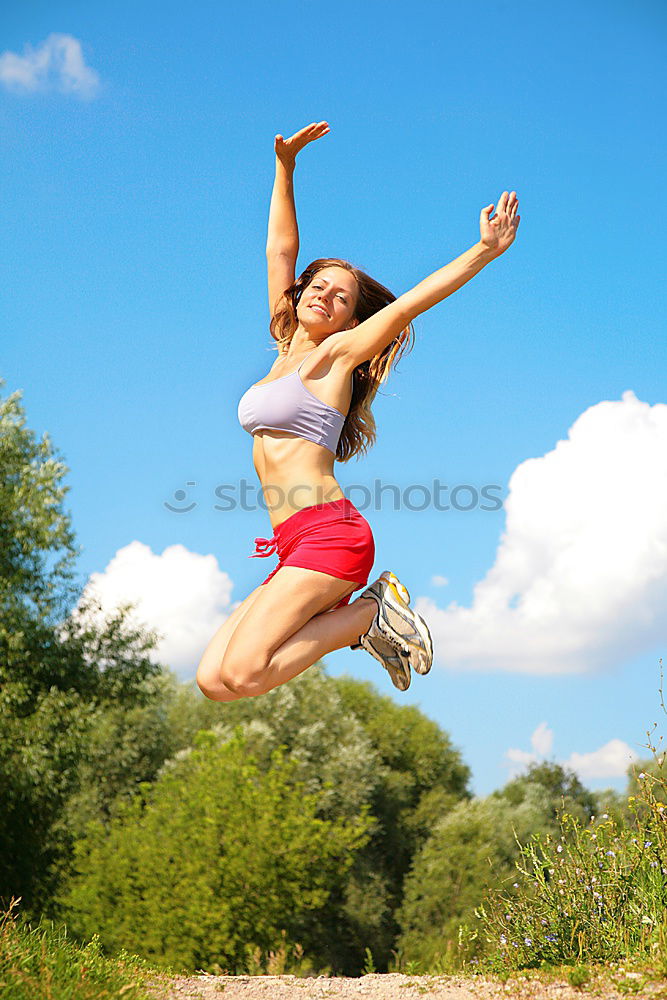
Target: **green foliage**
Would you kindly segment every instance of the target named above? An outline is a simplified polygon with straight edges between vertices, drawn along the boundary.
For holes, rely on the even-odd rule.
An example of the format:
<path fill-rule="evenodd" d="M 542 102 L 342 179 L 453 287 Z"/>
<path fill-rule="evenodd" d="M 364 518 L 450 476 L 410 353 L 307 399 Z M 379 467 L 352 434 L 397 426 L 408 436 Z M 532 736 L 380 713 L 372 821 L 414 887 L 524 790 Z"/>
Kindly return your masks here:
<path fill-rule="evenodd" d="M 647 819 L 658 810 L 663 813 L 667 810 L 667 784 L 665 780 L 666 768 L 664 753 L 656 753 L 653 758 L 644 759 L 632 765 L 629 771 L 627 795 L 628 809 L 629 813 L 637 818 L 635 822 Z M 660 811 L 660 805 L 666 808 Z M 646 795 L 650 789 L 650 796 Z"/>
<path fill-rule="evenodd" d="M 21 897 L 24 912 L 36 914 L 47 906 L 72 841 L 63 818 L 65 804 L 78 786 L 80 762 L 86 751 L 87 732 L 94 723 L 96 710 L 113 699 L 114 704 L 143 703 L 151 697 L 146 684 L 158 670 L 146 654 L 155 644 L 155 636 L 127 623 L 127 612 L 121 609 L 101 623 L 95 601 L 82 602 L 79 616 L 62 618 L 80 593 L 74 579 L 74 562 L 77 556 L 69 515 L 62 507 L 68 488 L 62 483 L 68 470 L 54 452 L 47 434 L 39 442 L 27 427 L 18 392 L 0 401 L 0 899 L 6 906 L 13 895 Z"/>
<path fill-rule="evenodd" d="M 537 966 L 605 962 L 648 957 L 657 969 L 667 970 L 667 779 L 664 753 L 659 754 L 649 735 L 648 749 L 653 752 L 653 759 L 631 769 L 626 809 L 598 815 L 585 824 L 580 817 L 563 812 L 558 837 L 536 835 L 522 847 L 517 869 L 522 877 L 513 895 L 502 890 L 492 892 L 481 910 L 484 934 L 492 950 L 486 964 L 489 969 L 506 971 Z M 662 693 L 662 663 L 661 659 L 660 704 L 667 715 Z"/>
<path fill-rule="evenodd" d="M 377 972 L 374 962 L 372 952 L 370 948 L 366 947 L 365 952 L 365 961 L 364 966 L 362 972 L 363 975 L 367 975 L 372 974 Z"/>
<path fill-rule="evenodd" d="M 95 936 L 86 944 L 77 944 L 69 940 L 66 927 L 41 920 L 33 927 L 15 912 L 17 901 L 13 901 L 5 912 L 0 914 L 0 987 L 3 1000 L 35 1000 L 48 996 L 50 1000 L 145 1000 L 154 995 L 143 987 L 156 980 L 157 974 L 140 958 L 124 953 L 111 960 L 102 954 L 99 938 Z"/>
<path fill-rule="evenodd" d="M 568 980 L 570 984 L 575 987 L 581 987 L 588 983 L 590 979 L 590 970 L 585 966 L 575 966 L 568 972 Z"/>
<path fill-rule="evenodd" d="M 561 819 L 559 836 L 534 837 L 521 850 L 521 859 L 517 866 L 521 877 L 515 894 L 501 890 L 491 894 L 483 909 L 483 923 L 489 942 L 498 948 L 497 962 L 510 969 L 537 967 L 542 961 L 555 965 L 588 962 L 604 962 L 639 954 L 650 954 L 662 947 L 667 905 L 667 829 L 664 800 L 665 776 L 644 774 L 638 779 L 638 795 L 628 800 L 635 819 L 634 825 L 620 826 L 612 816 L 583 825 L 579 819 L 564 812 Z"/>
<path fill-rule="evenodd" d="M 167 760 L 189 744 L 181 742 L 179 733 L 170 724 L 169 715 L 178 699 L 178 685 L 173 675 L 164 672 L 144 685 L 144 694 L 151 693 L 144 704 L 117 704 L 113 702 L 96 707 L 90 714 L 78 761 L 75 784 L 63 807 L 62 824 L 74 838 L 82 836 L 88 823 L 93 820 L 100 820 L 106 824 L 123 804 L 135 797 L 143 783 L 154 781 Z"/>
<path fill-rule="evenodd" d="M 60 674 L 49 687 L 34 678 L 41 673 L 44 680 L 49 665 L 32 663 L 35 672 L 22 674 L 18 657 L 11 664 L 11 673 L 18 679 L 5 682 L 0 690 L 0 899 L 7 903 L 12 895 L 22 897 L 24 910 L 34 916 L 46 908 L 70 851 L 74 829 L 67 825 L 67 805 L 80 790 L 85 761 L 95 752 L 89 735 L 104 724 L 101 720 L 115 691 L 114 712 L 122 713 L 131 699 L 138 706 L 150 699 L 150 681 L 147 674 L 156 670 L 146 659 L 141 648 L 149 639 L 129 626 L 124 634 L 114 621 L 97 633 L 96 649 L 106 648 L 109 656 L 93 662 L 94 647 L 78 648 L 52 631 L 52 646 L 61 654 Z M 22 655 L 30 659 L 34 652 L 26 641 Z M 109 770 L 109 758 L 99 764 Z M 135 756 L 146 752 L 136 747 Z M 24 637 L 30 634 L 24 622 Z"/>
<path fill-rule="evenodd" d="M 581 783 L 575 774 L 554 763 L 532 764 L 527 771 L 484 799 L 460 803 L 433 826 L 430 836 L 415 856 L 411 872 L 405 881 L 403 901 L 398 914 L 401 930 L 398 940 L 398 964 L 408 956 L 432 971 L 452 972 L 470 962 L 469 969 L 485 953 L 487 945 L 479 931 L 478 911 L 488 893 L 516 879 L 516 866 L 521 856 L 521 847 L 537 836 L 557 832 L 563 807 L 567 805 L 579 819 L 587 823 L 596 805 L 596 799 Z"/>
<path fill-rule="evenodd" d="M 397 934 L 394 912 L 401 899 L 402 882 L 417 844 L 422 841 L 433 823 L 464 795 L 469 772 L 439 727 L 414 708 L 401 706 L 378 694 L 371 684 L 327 677 L 320 665 L 315 665 L 294 680 L 257 699 L 246 699 L 223 706 L 210 702 L 181 685 L 163 709 L 167 727 L 177 733 L 180 746 L 187 746 L 202 727 L 228 737 L 236 725 L 242 725 L 246 741 L 260 768 L 266 767 L 273 749 L 281 745 L 296 765 L 295 773 L 306 789 L 317 793 L 322 818 L 353 817 L 365 806 L 370 806 L 374 819 L 369 844 L 357 853 L 345 883 L 332 892 L 317 927 L 317 952 L 323 963 L 350 975 L 360 973 L 368 947 L 380 969 L 386 969 Z"/>
<path fill-rule="evenodd" d="M 68 489 L 62 482 L 67 470 L 53 450 L 47 434 L 38 442 L 26 425 L 19 391 L 0 400 L 0 686 L 3 708 L 17 715 L 26 714 L 35 707 L 35 699 L 55 685 L 67 689 L 69 663 L 63 663 L 54 640 L 53 626 L 58 614 L 75 596 L 73 563 L 77 556 L 70 520 L 61 507 Z"/>
<path fill-rule="evenodd" d="M 457 961 L 474 955 L 477 950 L 475 911 L 489 888 L 499 884 L 513 872 L 519 853 L 517 841 L 526 841 L 535 830 L 545 828 L 549 822 L 539 790 L 527 788 L 522 802 L 516 805 L 507 799 L 493 796 L 460 803 L 437 823 L 427 841 L 415 857 L 413 867 L 406 881 L 403 902 L 398 914 L 401 930 L 398 941 L 399 955 L 419 961 L 423 967 L 434 970 L 441 963 L 456 954 Z M 466 947 L 462 949 L 461 933 L 465 938 Z"/>
<path fill-rule="evenodd" d="M 525 773 L 510 781 L 501 789 L 493 793 L 493 797 L 505 799 L 514 806 L 518 806 L 525 801 L 527 796 L 535 796 L 537 790 L 541 789 L 544 816 L 546 820 L 556 824 L 563 810 L 587 823 L 596 811 L 596 799 L 592 792 L 583 786 L 575 772 L 565 768 L 558 764 L 546 761 L 539 763 L 532 763 Z"/>
<path fill-rule="evenodd" d="M 437 724 L 423 715 L 416 707 L 400 705 L 388 697 L 379 695 L 373 684 L 360 682 L 348 677 L 333 678 L 344 711 L 352 713 L 360 721 L 372 744 L 379 754 L 383 765 L 395 775 L 386 785 L 386 791 L 393 793 L 393 801 L 387 804 L 412 811 L 420 802 L 424 794 L 436 789 L 450 796 L 445 804 L 450 808 L 460 799 L 470 795 L 467 789 L 471 770 L 464 764 L 458 751 L 454 749 L 448 736 Z M 415 832 L 422 836 L 428 831 L 420 827 Z"/>
<path fill-rule="evenodd" d="M 8 624 L 20 621 L 24 614 L 48 620 L 59 613 L 70 594 L 74 572 L 73 565 L 77 555 L 70 520 L 62 511 L 62 503 L 68 489 L 62 482 L 67 470 L 53 450 L 47 433 L 38 443 L 33 432 L 26 427 L 20 392 L 15 392 L 6 399 L 0 399 L 0 558 L 0 640 L 5 649 L 13 648 Z M 49 568 L 48 563 L 52 555 L 56 562 Z M 7 676 L 0 673 L 0 681 Z M 5 381 L 0 379 L 0 389 Z"/>
<path fill-rule="evenodd" d="M 593 793 L 595 800 L 595 806 L 594 815 L 591 819 L 595 817 L 613 818 L 620 825 L 626 825 L 632 822 L 632 815 L 628 807 L 628 794 L 619 792 L 612 789 L 597 790 Z"/>
<path fill-rule="evenodd" d="M 146 806 L 137 799 L 123 806 L 106 830 L 101 823 L 90 823 L 86 838 L 76 845 L 76 875 L 60 898 L 62 914 L 78 936 L 98 932 L 105 948 L 135 950 L 161 966 L 166 963 L 183 969 L 202 968 L 245 972 L 257 948 L 265 961 L 285 943 L 280 932 L 285 930 L 290 947 L 301 945 L 308 954 L 316 955 L 313 930 L 331 892 L 340 885 L 357 852 L 367 838 L 368 819 L 363 815 L 352 819 L 327 820 L 318 816 L 318 795 L 305 791 L 295 777 L 296 765 L 279 750 L 273 751 L 269 769 L 259 770 L 240 731 L 226 743 L 213 733 L 200 732 L 194 748 L 181 754 L 146 793 Z"/>
<path fill-rule="evenodd" d="M 363 806 L 369 804 L 378 782 L 377 771 L 380 761 L 362 724 L 354 715 L 346 710 L 335 685 L 319 665 L 313 665 L 304 673 L 260 698 L 244 699 L 224 705 L 223 712 L 217 704 L 213 730 L 223 736 L 230 736 L 237 726 L 242 726 L 249 750 L 257 760 L 259 767 L 267 767 L 276 747 L 283 747 L 295 766 L 295 773 L 305 790 L 317 794 L 320 814 L 328 818 L 357 816 Z"/>
<path fill-rule="evenodd" d="M 76 785 L 76 772 L 84 741 L 89 712 L 78 695 L 54 689 L 40 697 L 32 714 L 26 718 L 3 710 L 0 716 L 0 893 L 8 904 L 12 894 L 23 895 L 26 911 L 34 913 L 46 904 L 55 887 L 54 867 L 68 848 L 70 836 L 59 821 L 64 803 Z"/>
<path fill-rule="evenodd" d="M 347 974 L 357 972 L 363 962 L 366 947 L 370 947 L 380 972 L 388 968 L 399 927 L 395 916 L 402 899 L 404 882 L 414 855 L 428 835 L 431 825 L 463 798 L 470 797 L 467 788 L 470 772 L 444 731 L 415 707 L 399 705 L 390 698 L 379 694 L 371 684 L 343 677 L 332 680 L 341 701 L 341 712 L 357 719 L 362 725 L 377 758 L 371 806 L 377 822 L 368 845 L 359 856 L 350 877 L 345 905 L 347 931 L 356 965 Z"/>

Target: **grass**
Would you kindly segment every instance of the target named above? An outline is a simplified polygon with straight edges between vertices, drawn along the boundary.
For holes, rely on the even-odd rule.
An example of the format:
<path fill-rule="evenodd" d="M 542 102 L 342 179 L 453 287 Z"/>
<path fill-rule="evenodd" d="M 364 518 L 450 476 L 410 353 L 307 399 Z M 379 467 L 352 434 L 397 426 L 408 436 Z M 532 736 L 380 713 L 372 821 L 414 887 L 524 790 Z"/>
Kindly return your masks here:
<path fill-rule="evenodd" d="M 477 927 L 460 926 L 458 940 L 443 942 L 443 952 L 425 966 L 398 958 L 391 970 L 412 975 L 484 975 L 505 981 L 525 974 L 547 982 L 558 981 L 587 991 L 607 987 L 629 995 L 640 995 L 652 984 L 665 983 L 662 991 L 652 990 L 651 995 L 667 997 L 667 778 L 665 771 L 666 754 L 653 745 L 649 732 L 647 748 L 652 752 L 657 766 L 635 775 L 636 794 L 628 798 L 627 819 L 618 821 L 605 814 L 585 824 L 565 812 L 560 816 L 560 835 L 535 836 L 526 844 L 518 843 L 520 857 L 508 887 L 491 891 L 477 911 Z M 662 660 L 660 692 L 661 707 L 667 715 L 662 692 Z"/>
<path fill-rule="evenodd" d="M 65 925 L 56 926 L 52 922 L 43 920 L 33 927 L 16 912 L 19 901 L 13 899 L 8 910 L 0 915 L 0 997 L 4 1000 L 147 1000 L 156 996 L 148 992 L 147 983 L 154 982 L 165 974 L 152 968 L 142 959 L 124 952 L 112 958 L 103 955 L 99 940 L 96 935 L 86 944 L 80 945 L 69 939 Z"/>
<path fill-rule="evenodd" d="M 492 891 L 478 912 L 487 944 L 492 947 L 485 963 L 494 971 L 614 962 L 635 958 L 649 962 L 667 977 L 667 781 L 664 774 L 665 754 L 659 756 L 649 736 L 649 747 L 656 757 L 657 770 L 636 775 L 637 794 L 628 798 L 630 821 L 622 824 L 606 815 L 592 819 L 587 827 L 566 812 L 560 817 L 560 837 L 536 836 L 519 848 L 518 875 L 512 889 Z"/>
<path fill-rule="evenodd" d="M 569 985 L 590 996 L 604 996 L 613 991 L 629 997 L 636 996 L 646 1000 L 667 1000 L 667 981 L 658 966 L 634 961 L 601 964 L 585 963 L 572 966 L 545 966 L 535 969 L 507 970 L 494 972 L 480 963 L 474 974 L 476 981 L 503 985 L 505 995 L 530 996 L 536 994 L 538 987 L 544 989 L 544 995 L 553 995 L 549 988 Z M 395 970 L 411 977 L 401 986 L 415 990 L 421 994 L 439 992 L 451 976 L 457 984 L 473 978 L 471 969 L 447 972 L 413 968 L 409 975 L 405 969 Z"/>

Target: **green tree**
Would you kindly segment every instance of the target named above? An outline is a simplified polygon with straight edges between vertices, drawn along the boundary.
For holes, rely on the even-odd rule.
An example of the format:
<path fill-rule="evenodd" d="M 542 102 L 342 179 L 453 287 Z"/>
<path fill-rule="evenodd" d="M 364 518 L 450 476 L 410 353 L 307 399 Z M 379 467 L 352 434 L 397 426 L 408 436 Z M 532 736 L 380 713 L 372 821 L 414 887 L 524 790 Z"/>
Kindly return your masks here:
<path fill-rule="evenodd" d="M 591 819 L 602 819 L 611 817 L 621 826 L 628 825 L 633 822 L 632 814 L 628 807 L 628 795 L 610 788 L 594 791 L 595 809 L 594 815 Z"/>
<path fill-rule="evenodd" d="M 291 952 L 300 944 L 315 963 L 322 962 L 310 930 L 332 891 L 341 881 L 367 838 L 368 818 L 328 820 L 319 817 L 318 794 L 306 791 L 296 777 L 297 764 L 276 749 L 267 770 L 261 770 L 250 753 L 240 727 L 230 740 L 202 730 L 193 748 L 178 755 L 151 788 L 144 788 L 145 806 L 137 798 L 125 805 L 107 827 L 93 822 L 76 848 L 76 875 L 60 896 L 63 916 L 77 935 L 99 933 L 104 946 L 114 951 L 122 947 L 160 963 L 186 969 L 223 967 L 233 973 L 245 972 L 252 963 L 254 950 L 258 948 L 264 962 L 284 941 Z"/>
<path fill-rule="evenodd" d="M 5 705 L 10 704 L 16 712 L 28 712 L 38 695 L 54 685 L 63 690 L 72 684 L 66 673 L 74 664 L 62 662 L 53 635 L 53 625 L 74 595 L 74 562 L 77 556 L 69 515 L 63 511 L 62 504 L 68 488 L 62 483 L 67 469 L 53 450 L 47 434 L 38 442 L 27 426 L 18 391 L 0 400 L 0 685 Z"/>
<path fill-rule="evenodd" d="M 26 424 L 19 391 L 0 399 L 0 902 L 8 903 L 12 895 L 21 896 L 24 914 L 35 914 L 46 907 L 72 839 L 62 821 L 63 806 L 77 785 L 78 767 L 96 709 L 112 700 L 119 704 L 140 702 L 151 696 L 146 683 L 158 670 L 147 654 L 155 644 L 155 636 L 127 622 L 127 606 L 100 622 L 98 605 L 93 601 L 82 602 L 76 618 L 69 613 L 80 594 L 74 568 L 77 555 L 70 517 L 63 505 L 68 488 L 63 482 L 68 470 L 54 450 L 46 433 L 40 442 Z"/>
<path fill-rule="evenodd" d="M 84 740 L 78 759 L 75 787 L 64 803 L 61 820 L 62 825 L 73 838 L 82 836 L 88 823 L 97 820 L 106 825 L 123 805 L 136 796 L 144 783 L 154 781 L 167 761 L 190 744 L 195 737 L 185 737 L 169 723 L 175 704 L 180 703 L 178 681 L 171 672 L 165 671 L 145 683 L 146 703 L 126 703 L 106 702 L 90 712 Z M 187 692 L 193 701 L 194 693 Z"/>
<path fill-rule="evenodd" d="M 467 787 L 471 772 L 444 731 L 415 707 L 399 705 L 390 698 L 379 694 L 371 684 L 342 677 L 333 680 L 345 713 L 355 716 L 362 725 L 379 760 L 371 805 L 377 822 L 368 845 L 359 855 L 351 874 L 343 906 L 348 918 L 346 932 L 355 955 L 363 956 L 366 945 L 370 947 L 376 967 L 382 972 L 388 967 L 400 928 L 396 915 L 403 897 L 405 879 L 416 853 L 428 837 L 434 823 L 461 801 L 471 797 Z"/>
<path fill-rule="evenodd" d="M 379 786 L 383 782 L 384 766 L 362 723 L 344 704 L 335 682 L 327 676 L 321 664 L 316 664 L 288 684 L 278 687 L 261 698 L 241 700 L 221 707 L 199 696 L 196 711 L 179 698 L 177 711 L 188 720 L 191 741 L 194 729 L 208 723 L 215 732 L 227 738 L 236 726 L 241 726 L 249 749 L 262 770 L 269 766 L 272 753 L 281 746 L 295 767 L 295 774 L 305 790 L 317 796 L 318 816 L 326 820 L 351 819 L 375 803 Z M 374 871 L 375 855 L 366 855 L 366 849 L 356 852 L 353 870 L 333 888 L 324 907 L 310 917 L 309 941 L 325 965 L 347 974 L 357 974 L 364 965 L 366 945 L 378 951 L 377 941 L 392 906 L 382 872 Z M 371 829 L 378 830 L 378 820 L 373 815 Z"/>
<path fill-rule="evenodd" d="M 0 399 L 0 533 L 0 607 L 2 614 L 0 634 L 7 643 L 7 625 L 27 612 L 45 621 L 62 612 L 72 592 L 76 554 L 70 519 L 62 510 L 62 503 L 68 489 L 62 482 L 67 470 L 53 449 L 47 433 L 39 442 L 27 427 L 20 392 L 15 392 L 5 399 Z M 49 556 L 56 560 L 49 566 Z M 0 378 L 0 389 L 5 385 Z"/>
<path fill-rule="evenodd" d="M 180 684 L 165 672 L 156 681 L 154 698 L 147 706 L 120 708 L 111 706 L 98 716 L 90 734 L 87 754 L 81 759 L 79 788 L 66 804 L 65 815 L 69 830 L 81 835 L 90 819 L 99 819 L 105 827 L 137 792 L 140 784 L 170 770 L 194 742 L 200 729 L 209 729 L 227 740 L 240 725 L 248 748 L 262 773 L 271 767 L 272 755 L 280 747 L 293 764 L 295 777 L 305 790 L 317 796 L 318 817 L 329 820 L 354 819 L 370 804 L 379 779 L 380 761 L 361 723 L 343 707 L 334 684 L 318 664 L 305 673 L 258 699 L 246 699 L 223 706 L 204 699 L 192 684 Z M 373 939 L 378 908 L 387 904 L 381 883 L 371 868 L 347 917 L 345 899 L 351 876 L 339 884 L 323 908 L 310 918 L 310 937 L 326 965 L 356 973 L 364 963 L 364 939 Z M 352 944 L 348 925 L 355 925 Z"/>
<path fill-rule="evenodd" d="M 398 705 L 371 686 L 346 678 L 329 678 L 321 665 L 315 665 L 288 684 L 275 689 L 264 697 L 220 705 L 207 700 L 189 686 L 181 685 L 164 709 L 165 725 L 177 735 L 182 748 L 193 742 L 197 730 L 209 728 L 225 737 L 241 724 L 248 747 L 262 770 L 267 767 L 273 751 L 280 746 L 297 767 L 295 773 L 305 789 L 318 795 L 318 816 L 328 819 L 356 816 L 365 805 L 371 808 L 373 819 L 370 842 L 356 854 L 353 868 L 329 897 L 324 908 L 311 918 L 311 938 L 329 966 L 348 975 L 359 974 L 366 960 L 366 948 L 370 948 L 377 968 L 387 968 L 398 931 L 394 913 L 401 901 L 403 880 L 418 846 L 426 839 L 433 824 L 467 793 L 469 771 L 440 728 L 415 708 Z M 98 786 L 102 781 L 101 774 L 85 784 Z"/>
<path fill-rule="evenodd" d="M 565 810 L 585 825 L 596 812 L 596 798 L 580 781 L 576 774 L 555 762 L 532 763 L 528 770 L 485 798 L 461 803 L 439 822 L 417 856 L 405 886 L 405 893 L 399 916 L 401 927 L 399 949 L 404 959 L 420 961 L 426 969 L 441 960 L 449 961 L 457 948 L 458 930 L 462 924 L 470 935 L 475 935 L 478 923 L 474 913 L 489 891 L 517 878 L 515 864 L 520 856 L 519 844 L 525 844 L 536 833 L 558 833 L 560 817 Z M 483 944 L 479 941 L 471 947 L 480 950 Z"/>
<path fill-rule="evenodd" d="M 456 953 L 459 925 L 465 925 L 473 935 L 478 927 L 475 912 L 490 887 L 500 885 L 516 877 L 515 863 L 519 856 L 518 842 L 525 843 L 535 831 L 550 828 L 551 824 L 539 787 L 527 787 L 520 803 L 513 803 L 507 798 L 494 796 L 460 803 L 437 823 L 428 839 L 415 858 L 413 867 L 406 881 L 404 897 L 399 913 L 401 932 L 397 946 L 402 960 L 420 962 L 424 972 Z"/>
<path fill-rule="evenodd" d="M 503 788 L 492 793 L 493 797 L 505 799 L 514 806 L 520 805 L 531 791 L 542 789 L 545 815 L 557 826 L 559 816 L 565 811 L 574 816 L 582 823 L 587 823 L 596 811 L 596 799 L 594 794 L 583 785 L 575 772 L 556 763 L 547 761 L 531 764 L 527 771 L 507 783 Z"/>
<path fill-rule="evenodd" d="M 335 682 L 326 674 L 322 664 L 315 664 L 304 673 L 260 698 L 244 699 L 221 706 L 214 704 L 216 721 L 211 728 L 227 736 L 238 726 L 242 726 L 250 749 L 260 766 L 266 766 L 275 748 L 283 747 L 296 766 L 296 774 L 306 790 L 317 794 L 321 815 L 330 818 L 358 815 L 360 809 L 371 801 L 378 780 L 377 773 L 380 760 L 363 725 L 357 717 L 346 709 Z"/>

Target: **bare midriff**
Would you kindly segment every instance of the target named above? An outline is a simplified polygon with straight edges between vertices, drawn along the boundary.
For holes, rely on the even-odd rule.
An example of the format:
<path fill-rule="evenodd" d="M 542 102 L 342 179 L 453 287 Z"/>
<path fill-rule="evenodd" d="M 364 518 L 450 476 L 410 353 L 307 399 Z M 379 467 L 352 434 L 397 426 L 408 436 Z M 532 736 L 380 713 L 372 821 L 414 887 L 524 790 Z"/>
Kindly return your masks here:
<path fill-rule="evenodd" d="M 279 430 L 260 430 L 253 435 L 253 463 L 261 485 L 265 505 L 273 528 L 303 508 L 344 498 L 344 494 L 333 473 L 335 455 L 326 447 Z"/>

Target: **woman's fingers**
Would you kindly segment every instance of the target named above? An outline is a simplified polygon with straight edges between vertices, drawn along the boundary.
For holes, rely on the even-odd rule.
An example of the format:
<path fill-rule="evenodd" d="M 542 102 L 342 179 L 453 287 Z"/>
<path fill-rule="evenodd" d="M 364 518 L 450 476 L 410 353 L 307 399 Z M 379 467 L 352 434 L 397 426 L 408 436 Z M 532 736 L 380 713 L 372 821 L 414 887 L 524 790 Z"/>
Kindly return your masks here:
<path fill-rule="evenodd" d="M 509 198 L 509 191 L 503 191 L 500 197 L 498 204 L 498 213 L 500 214 L 506 211 Z"/>
<path fill-rule="evenodd" d="M 326 121 L 315 122 L 303 127 L 285 141 L 290 148 L 296 152 L 300 151 L 304 146 L 328 133 L 330 129 Z"/>
<path fill-rule="evenodd" d="M 505 215 L 512 221 L 516 215 L 519 203 L 516 191 L 509 192 L 504 190 L 501 195 L 497 207 L 496 219 L 500 215 Z"/>
<path fill-rule="evenodd" d="M 315 135 L 329 129 L 328 123 L 324 121 L 317 123 L 313 123 L 303 128 L 296 133 L 292 138 L 307 137 L 310 139 L 315 137 Z"/>

